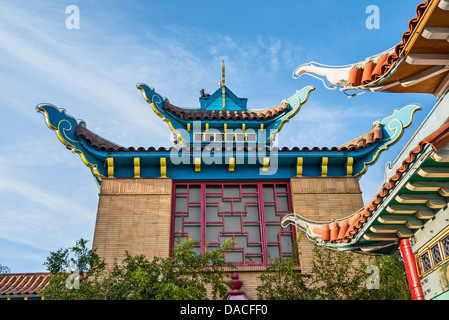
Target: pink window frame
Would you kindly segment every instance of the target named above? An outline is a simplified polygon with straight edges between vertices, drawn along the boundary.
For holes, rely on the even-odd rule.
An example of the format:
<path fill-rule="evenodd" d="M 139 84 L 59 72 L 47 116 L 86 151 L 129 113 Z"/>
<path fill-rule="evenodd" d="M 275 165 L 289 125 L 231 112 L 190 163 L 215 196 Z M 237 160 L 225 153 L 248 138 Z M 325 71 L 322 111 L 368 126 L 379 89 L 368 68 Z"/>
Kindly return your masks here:
<path fill-rule="evenodd" d="M 292 213 L 293 206 L 291 196 L 290 183 L 285 181 L 261 181 L 257 182 L 173 182 L 172 205 L 172 212 L 170 242 L 170 249 L 173 250 L 175 236 L 181 234 L 188 236 L 188 232 L 175 232 L 175 214 L 182 214 L 182 231 L 185 224 L 200 224 L 200 230 L 201 236 L 200 246 L 201 252 L 204 252 L 206 245 L 219 245 L 220 242 L 206 242 L 206 225 L 216 224 L 225 226 L 225 215 L 221 222 L 207 222 L 206 219 L 206 186 L 222 185 L 222 199 L 224 199 L 224 185 L 240 186 L 240 197 L 251 192 L 242 193 L 242 186 L 257 186 L 257 192 L 253 192 L 257 195 L 258 203 L 259 221 L 244 221 L 241 218 L 241 230 L 243 230 L 243 224 L 255 223 L 259 223 L 261 241 L 260 242 L 262 252 L 262 262 L 252 262 L 246 261 L 246 256 L 252 253 L 245 253 L 245 247 L 236 247 L 235 249 L 242 250 L 243 262 L 234 262 L 233 264 L 237 266 L 265 266 L 269 265 L 268 248 L 269 244 L 278 244 L 280 253 L 279 255 L 282 260 L 284 255 L 289 255 L 297 258 L 294 248 L 294 244 L 296 237 L 295 229 L 293 227 L 281 228 L 277 235 L 277 241 L 268 241 L 267 236 L 267 224 L 274 223 L 280 223 L 280 221 L 285 214 Z M 187 200 L 186 206 L 188 211 L 190 204 L 200 204 L 200 221 L 196 221 L 184 222 L 184 212 L 176 212 L 176 195 L 181 194 L 185 194 L 188 198 L 189 194 L 190 186 L 200 186 L 201 194 L 201 198 L 200 202 L 190 202 Z M 265 205 L 271 203 L 275 205 L 276 213 L 281 213 L 281 219 L 277 221 L 265 219 Z M 279 194 L 283 194 L 287 195 L 288 211 L 283 211 L 278 210 L 278 205 L 277 198 Z M 283 251 L 282 248 L 281 234 L 290 234 L 292 251 Z M 274 201 L 264 201 L 263 190 L 263 186 L 269 186 L 274 188 Z M 235 239 L 236 234 L 248 234 L 248 231 L 232 232 L 219 232 L 228 235 L 232 235 L 232 239 Z M 186 192 L 176 192 L 177 186 L 187 186 Z M 285 186 L 286 191 L 276 191 L 276 185 Z M 245 203 L 245 211 L 248 203 L 255 203 L 249 201 Z M 231 209 L 233 212 L 233 201 L 231 201 Z M 257 244 L 258 242 L 248 242 L 248 244 Z M 258 253 L 253 253 L 253 255 L 261 255 Z M 208 204 L 214 202 L 207 202 Z"/>

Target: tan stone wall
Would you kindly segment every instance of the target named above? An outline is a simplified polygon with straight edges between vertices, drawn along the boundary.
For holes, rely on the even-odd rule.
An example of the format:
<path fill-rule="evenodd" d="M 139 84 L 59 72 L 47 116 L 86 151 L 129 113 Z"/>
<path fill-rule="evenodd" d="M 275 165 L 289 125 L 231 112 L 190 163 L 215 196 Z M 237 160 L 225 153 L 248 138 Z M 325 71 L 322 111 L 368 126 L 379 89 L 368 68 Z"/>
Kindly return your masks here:
<path fill-rule="evenodd" d="M 337 219 L 349 216 L 364 206 L 358 178 L 354 177 L 293 177 L 291 180 L 291 188 L 293 208 L 294 212 L 311 220 L 320 221 L 329 221 L 332 219 Z M 310 271 L 312 264 L 313 242 L 308 239 L 304 236 L 299 245 L 301 265 L 302 271 Z"/>
<path fill-rule="evenodd" d="M 134 255 L 143 254 L 151 260 L 155 256 L 165 257 L 169 255 L 170 241 L 172 180 L 167 178 L 143 179 L 104 178 L 101 186 L 93 246 L 99 256 L 105 259 L 108 265 L 113 263 L 115 258 L 119 262 L 123 261 L 125 250 Z"/>

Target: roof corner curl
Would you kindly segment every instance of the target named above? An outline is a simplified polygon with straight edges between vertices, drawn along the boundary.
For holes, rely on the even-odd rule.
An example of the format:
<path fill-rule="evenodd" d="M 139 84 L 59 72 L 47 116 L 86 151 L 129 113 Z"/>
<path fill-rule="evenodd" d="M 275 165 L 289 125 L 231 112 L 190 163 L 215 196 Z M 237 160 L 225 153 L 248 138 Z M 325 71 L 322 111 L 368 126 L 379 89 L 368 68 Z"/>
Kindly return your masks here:
<path fill-rule="evenodd" d="M 373 152 L 369 153 L 364 160 L 364 167 L 358 175 L 363 175 L 366 171 L 368 166 L 374 164 L 378 159 L 381 153 L 386 150 L 391 146 L 398 142 L 403 135 L 406 128 L 407 128 L 412 124 L 415 113 L 422 109 L 419 105 L 411 104 L 412 105 L 407 105 L 398 110 L 397 109 L 389 116 L 380 121 L 376 121 L 373 123 L 373 127 L 381 126 L 382 130 L 381 136 L 382 138 Z"/>
<path fill-rule="evenodd" d="M 61 143 L 68 149 L 75 153 L 79 154 L 84 164 L 89 167 L 98 185 L 100 184 L 102 179 L 105 176 L 99 171 L 100 165 L 98 162 L 85 148 L 80 140 L 76 129 L 79 127 L 86 128 L 86 123 L 82 120 L 77 120 L 73 117 L 67 114 L 65 109 L 59 108 L 51 104 L 39 104 L 36 108 L 37 112 L 43 113 L 47 126 L 54 131 Z"/>
<path fill-rule="evenodd" d="M 320 222 L 314 222 L 304 217 L 297 213 L 292 213 L 284 216 L 281 222 L 282 227 L 285 228 L 292 224 L 297 228 L 305 232 L 307 237 L 312 240 L 318 241 L 319 242 L 323 242 L 327 241 L 328 236 L 326 231 L 329 231 L 329 224 L 334 221 Z"/>

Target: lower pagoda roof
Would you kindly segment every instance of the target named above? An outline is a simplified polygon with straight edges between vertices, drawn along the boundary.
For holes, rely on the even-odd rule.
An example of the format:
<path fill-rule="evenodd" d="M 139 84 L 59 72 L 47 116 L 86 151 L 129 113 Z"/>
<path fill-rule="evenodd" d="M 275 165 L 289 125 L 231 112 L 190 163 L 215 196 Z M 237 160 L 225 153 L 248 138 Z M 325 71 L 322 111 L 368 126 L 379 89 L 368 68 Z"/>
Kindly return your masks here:
<path fill-rule="evenodd" d="M 41 292 L 49 282 L 50 273 L 9 273 L 7 274 L 0 274 L 0 299 L 3 298 L 26 297 L 39 295 Z"/>
<path fill-rule="evenodd" d="M 370 202 L 362 209 L 343 219 L 323 222 L 311 221 L 297 213 L 286 216 L 283 221 L 284 226 L 290 223 L 294 224 L 305 232 L 309 238 L 317 240 L 319 244 L 344 250 L 348 250 L 375 253 L 390 253 L 395 251 L 401 237 L 411 237 L 417 229 L 421 229 L 426 221 L 435 217 L 436 211 L 447 206 L 447 197 L 449 197 L 449 117 L 441 127 L 419 142 L 415 148 L 410 151 L 408 156 L 394 174 Z"/>
<path fill-rule="evenodd" d="M 381 154 L 400 139 L 405 129 L 411 125 L 414 113 L 422 108 L 415 105 L 406 106 L 380 121 L 375 121 L 367 132 L 347 143 L 333 147 L 275 147 L 265 141 L 224 142 L 176 144 L 172 147 L 124 147 L 108 140 L 88 129 L 86 123 L 67 114 L 65 110 L 49 104 L 39 104 L 36 109 L 44 115 L 48 127 L 53 130 L 60 141 L 70 150 L 80 156 L 84 164 L 89 167 L 99 187 L 103 178 L 109 177 L 120 178 L 167 177 L 180 181 L 211 180 L 286 180 L 296 176 L 359 176 L 364 174 L 369 166 L 375 163 Z M 313 88 L 308 87 L 296 93 L 305 98 Z M 294 99 L 301 100 L 294 95 Z"/>
<path fill-rule="evenodd" d="M 297 152 L 320 151 L 336 151 L 341 152 L 354 151 L 358 151 L 382 140 L 382 125 L 376 123 L 371 130 L 357 138 L 340 146 L 330 147 L 284 147 L 280 148 L 263 146 L 265 147 L 253 146 L 240 147 L 235 146 L 231 147 L 231 150 L 235 150 L 242 149 L 242 151 L 267 151 L 274 150 L 282 152 Z M 182 150 L 182 148 L 176 147 L 161 147 L 157 148 L 153 147 L 124 147 L 109 141 L 103 138 L 81 125 L 79 125 L 75 128 L 75 132 L 78 137 L 82 137 L 90 146 L 97 150 L 109 152 L 169 152 L 173 150 Z M 229 149 L 224 146 L 202 146 L 200 147 L 189 147 L 188 150 L 192 152 L 210 149 L 219 150 L 217 151 Z"/>

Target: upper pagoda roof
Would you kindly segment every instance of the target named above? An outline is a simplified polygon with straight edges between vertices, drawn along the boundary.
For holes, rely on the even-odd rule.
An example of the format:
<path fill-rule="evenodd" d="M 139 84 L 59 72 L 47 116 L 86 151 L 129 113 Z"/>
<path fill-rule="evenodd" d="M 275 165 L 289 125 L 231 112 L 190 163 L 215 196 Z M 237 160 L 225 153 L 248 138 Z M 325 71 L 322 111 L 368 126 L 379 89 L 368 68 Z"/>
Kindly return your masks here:
<path fill-rule="evenodd" d="M 177 107 L 171 104 L 167 101 L 164 101 L 163 105 L 164 109 L 168 111 L 176 117 L 185 120 L 222 120 L 226 121 L 231 120 L 254 121 L 264 121 L 272 119 L 287 112 L 290 108 L 289 104 L 283 103 L 278 106 L 258 111 L 238 110 L 225 110 L 219 109 L 215 110 L 203 109 L 190 109 Z"/>
<path fill-rule="evenodd" d="M 185 146 L 190 141 L 196 141 L 196 134 L 205 133 L 212 129 L 223 135 L 228 130 L 240 130 L 243 134 L 247 128 L 256 131 L 251 139 L 253 143 L 262 142 L 270 146 L 274 139 L 285 123 L 295 116 L 308 99 L 311 92 L 315 90 L 313 86 L 307 86 L 297 91 L 290 97 L 281 101 L 279 106 L 266 109 L 247 109 L 247 98 L 239 98 L 228 88 L 222 84 L 212 95 L 205 97 L 200 97 L 201 108 L 182 108 L 171 104 L 167 98 L 163 98 L 155 89 L 143 83 L 138 83 L 137 87 L 142 93 L 146 101 L 150 104 L 153 111 L 165 121 L 176 137 L 175 145 Z M 211 142 L 216 140 L 202 140 L 202 144 Z M 251 141 L 245 138 L 247 142 Z"/>
<path fill-rule="evenodd" d="M 449 0 L 427 0 L 418 4 L 416 8 L 416 16 L 409 21 L 407 30 L 402 34 L 401 41 L 392 48 L 373 56 L 368 57 L 363 61 L 343 66 L 326 66 L 312 62 L 301 65 L 294 72 L 294 77 L 300 77 L 304 74 L 309 73 L 325 77 L 332 83 L 333 88 L 340 87 L 342 91 L 353 90 L 360 90 L 419 93 L 428 93 L 440 96 L 446 92 L 449 86 L 449 44 L 447 40 L 449 36 Z"/>
<path fill-rule="evenodd" d="M 268 148 L 267 146 L 267 150 L 271 150 L 275 149 L 281 152 L 298 152 L 321 151 L 336 151 L 340 152 L 359 151 L 381 141 L 382 139 L 382 125 L 376 123 L 368 132 L 357 138 L 340 146 L 326 147 L 291 147 L 293 148 L 286 147 L 276 148 L 278 147 Z M 137 151 L 156 152 L 168 152 L 173 149 L 177 149 L 177 147 L 157 147 L 159 148 L 151 147 L 126 147 L 113 143 L 91 131 L 84 126 L 80 125 L 75 127 L 76 137 L 82 137 L 88 144 L 90 146 L 97 150 L 109 152 L 133 152 Z M 253 147 L 247 147 L 243 150 L 248 151 L 255 150 L 261 148 Z M 194 150 L 195 146 L 189 149 Z M 214 149 L 218 149 L 216 146 Z"/>

